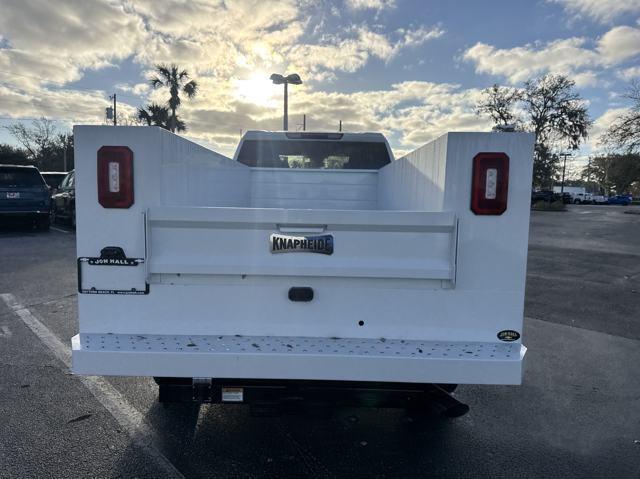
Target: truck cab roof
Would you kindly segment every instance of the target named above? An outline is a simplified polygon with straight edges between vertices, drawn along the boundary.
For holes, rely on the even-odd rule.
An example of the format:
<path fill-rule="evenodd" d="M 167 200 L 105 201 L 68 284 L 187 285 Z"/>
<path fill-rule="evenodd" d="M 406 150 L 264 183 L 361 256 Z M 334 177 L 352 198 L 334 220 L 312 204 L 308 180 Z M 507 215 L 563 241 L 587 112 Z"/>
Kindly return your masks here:
<path fill-rule="evenodd" d="M 369 142 L 386 143 L 386 139 L 383 134 L 375 132 L 337 132 L 315 131 L 277 131 L 255 130 L 247 130 L 243 136 L 242 140 L 292 140 L 297 139 L 323 141 L 348 141 Z"/>
<path fill-rule="evenodd" d="M 384 135 L 370 132 L 357 133 L 335 132 L 316 132 L 264 131 L 250 130 L 244 134 L 234 156 L 234 160 L 252 167 L 306 169 L 367 169 L 376 170 L 393 161 L 393 154 Z"/>

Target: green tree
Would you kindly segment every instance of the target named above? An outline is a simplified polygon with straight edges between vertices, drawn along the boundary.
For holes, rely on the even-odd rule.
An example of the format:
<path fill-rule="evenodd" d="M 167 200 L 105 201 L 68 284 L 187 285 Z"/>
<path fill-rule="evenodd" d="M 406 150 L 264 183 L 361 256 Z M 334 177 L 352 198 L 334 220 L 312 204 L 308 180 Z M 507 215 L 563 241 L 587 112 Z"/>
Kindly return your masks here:
<path fill-rule="evenodd" d="M 0 164 L 4 164 L 25 165 L 30 164 L 26 153 L 23 149 L 7 144 L 0 144 Z"/>
<path fill-rule="evenodd" d="M 168 130 L 170 130 L 170 116 L 168 108 L 153 103 L 144 108 L 138 108 L 137 115 L 138 120 L 150 126 L 158 126 Z M 179 132 L 186 130 L 186 125 L 176 114 L 175 123 L 175 130 Z"/>
<path fill-rule="evenodd" d="M 483 90 L 480 101 L 476 104 L 476 114 L 481 115 L 485 114 L 490 116 L 495 126 L 504 125 L 508 125 L 515 124 L 518 120 L 513 112 L 514 107 L 521 97 L 521 93 L 518 89 L 504 87 L 494 84 L 493 86 Z"/>
<path fill-rule="evenodd" d="M 575 82 L 565 76 L 548 74 L 539 78 L 528 80 L 520 91 L 495 85 L 484 90 L 476 109 L 478 114 L 490 116 L 495 125 L 515 124 L 518 129 L 535 133 L 536 143 L 534 158 L 534 185 L 539 186 L 550 186 L 559 168 L 558 155 L 553 153 L 554 150 L 569 148 L 576 149 L 588 136 L 588 131 L 592 123 L 586 103 L 575 90 Z"/>
<path fill-rule="evenodd" d="M 630 192 L 633 186 L 640 182 L 640 154 L 613 154 L 605 156 L 594 157 L 587 166 L 582 169 L 582 177 L 595 181 L 606 194 L 616 193 L 621 194 Z"/>
<path fill-rule="evenodd" d="M 198 90 L 198 85 L 195 80 L 191 80 L 186 70 L 180 68 L 176 65 L 169 66 L 160 64 L 155 66 L 156 74 L 150 81 L 151 85 L 154 89 L 161 88 L 168 88 L 170 95 L 167 105 L 171 113 L 168 120 L 169 131 L 175 132 L 178 128 L 178 120 L 176 112 L 181 103 L 180 93 L 183 93 L 190 99 L 194 98 Z M 183 124 L 184 130 L 187 126 Z"/>

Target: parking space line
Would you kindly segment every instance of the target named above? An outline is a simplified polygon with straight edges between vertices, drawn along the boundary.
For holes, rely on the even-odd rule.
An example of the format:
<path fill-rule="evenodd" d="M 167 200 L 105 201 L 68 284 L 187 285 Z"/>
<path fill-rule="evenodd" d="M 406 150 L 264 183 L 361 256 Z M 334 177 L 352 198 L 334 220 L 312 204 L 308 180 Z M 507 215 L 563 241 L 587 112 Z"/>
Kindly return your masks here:
<path fill-rule="evenodd" d="M 5 338 L 9 338 L 12 336 L 12 332 L 10 330 L 8 326 L 4 325 L 1 327 L 0 328 L 0 336 L 7 337 Z"/>
<path fill-rule="evenodd" d="M 68 234 L 71 232 L 63 229 L 52 226 L 50 226 L 50 230 L 51 229 L 55 231 L 63 233 Z"/>
<path fill-rule="evenodd" d="M 165 472 L 164 477 L 179 479 L 185 478 L 170 461 L 153 445 L 153 439 L 156 434 L 144 420 L 142 414 L 129 403 L 118 390 L 102 377 L 92 376 L 77 376 L 84 385 L 127 433 L 131 438 L 133 443 L 139 448 Z M 43 344 L 49 348 L 54 356 L 70 368 L 71 364 L 71 350 L 24 306 L 18 302 L 14 295 L 9 293 L 3 293 L 0 297 L 4 302 L 40 340 Z"/>

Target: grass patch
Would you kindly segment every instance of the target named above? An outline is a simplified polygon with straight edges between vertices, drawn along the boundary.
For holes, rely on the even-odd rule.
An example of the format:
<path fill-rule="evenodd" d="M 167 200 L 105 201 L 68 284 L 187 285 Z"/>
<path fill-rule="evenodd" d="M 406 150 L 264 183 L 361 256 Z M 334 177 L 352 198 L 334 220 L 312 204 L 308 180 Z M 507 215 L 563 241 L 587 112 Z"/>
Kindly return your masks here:
<path fill-rule="evenodd" d="M 542 201 L 538 201 L 532 205 L 532 210 L 539 211 L 566 211 L 566 205 L 562 201 L 548 202 Z"/>

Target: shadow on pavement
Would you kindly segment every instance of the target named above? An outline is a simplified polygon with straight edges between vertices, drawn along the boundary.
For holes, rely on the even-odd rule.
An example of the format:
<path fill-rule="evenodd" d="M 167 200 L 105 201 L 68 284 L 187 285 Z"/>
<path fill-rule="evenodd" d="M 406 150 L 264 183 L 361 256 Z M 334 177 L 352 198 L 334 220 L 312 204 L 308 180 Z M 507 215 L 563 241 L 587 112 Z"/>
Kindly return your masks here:
<path fill-rule="evenodd" d="M 0 217 L 0 237 L 22 236 L 26 235 L 33 236 L 43 234 L 47 234 L 48 230 L 41 230 L 37 229 L 34 221 L 23 218 L 4 218 Z"/>
<path fill-rule="evenodd" d="M 196 477 L 403 477 L 416 476 L 417 471 L 436 471 L 445 469 L 452 456 L 446 451 L 452 442 L 452 435 L 461 434 L 455 420 L 446 419 L 436 414 L 427 412 L 410 417 L 401 409 L 352 408 L 318 409 L 314 407 L 303 407 L 276 417 L 252 417 L 247 405 L 195 405 L 173 404 L 166 407 L 156 401 L 147 412 L 145 420 L 157 433 L 154 444 L 187 478 Z M 123 457 L 121 474 L 126 477 L 131 472 L 126 470 L 141 454 L 134 446 L 130 446 L 127 453 L 133 457 Z"/>

